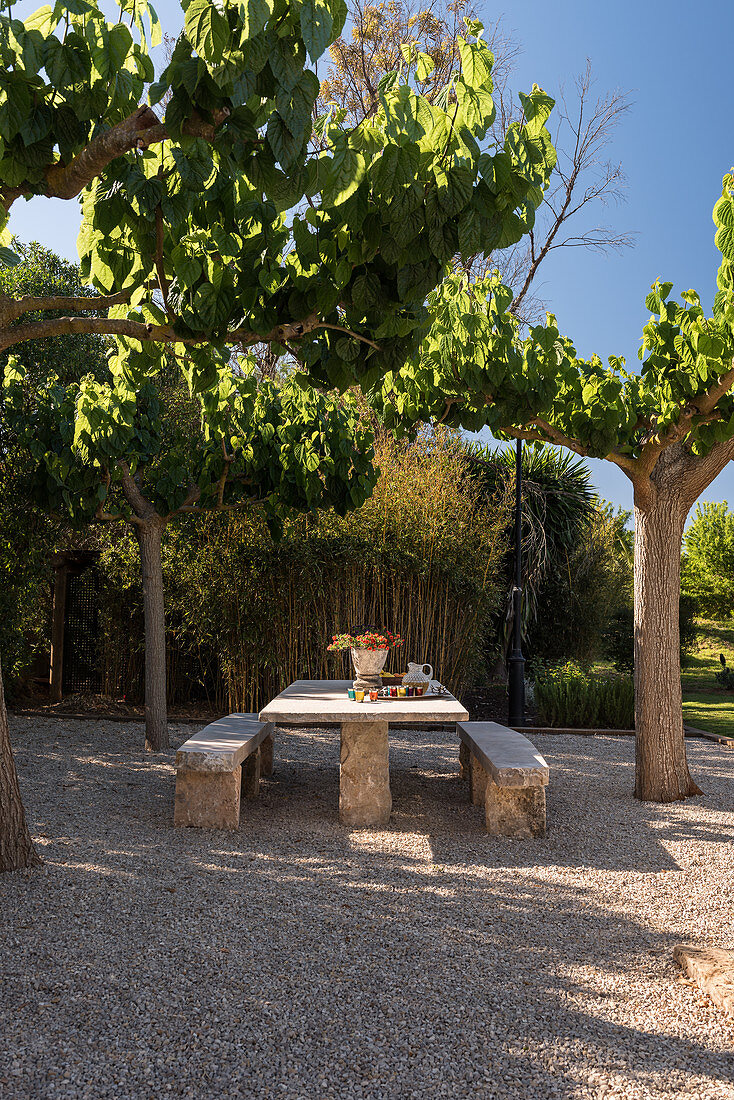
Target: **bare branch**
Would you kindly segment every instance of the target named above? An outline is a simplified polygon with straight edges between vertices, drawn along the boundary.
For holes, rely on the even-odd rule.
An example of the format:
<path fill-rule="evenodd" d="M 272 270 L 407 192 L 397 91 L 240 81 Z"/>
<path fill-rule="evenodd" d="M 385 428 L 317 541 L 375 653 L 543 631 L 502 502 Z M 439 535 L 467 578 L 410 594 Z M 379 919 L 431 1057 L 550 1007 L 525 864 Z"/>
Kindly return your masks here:
<path fill-rule="evenodd" d="M 322 322 L 314 327 L 328 329 L 342 332 L 350 336 L 367 344 L 376 350 L 381 350 L 379 346 L 371 340 L 342 326 L 330 323 Z"/>
<path fill-rule="evenodd" d="M 629 247 L 633 242 L 633 234 L 616 233 L 603 226 L 561 239 L 559 233 L 564 224 L 591 203 L 598 201 L 605 203 L 621 200 L 624 175 L 621 166 L 602 159 L 601 153 L 611 140 L 613 130 L 630 106 L 628 96 L 617 92 L 601 97 L 593 104 L 588 103 L 593 83 L 590 62 L 584 73 L 575 82 L 577 104 L 573 113 L 569 107 L 564 93 L 561 98 L 560 116 L 556 141 L 559 157 L 556 173 L 561 183 L 549 192 L 539 212 L 548 209 L 550 220 L 542 237 L 536 227 L 534 244 L 523 280 L 510 309 L 517 315 L 541 264 L 551 250 L 570 246 L 591 248 L 601 251 Z M 566 131 L 570 131 L 570 148 L 565 148 L 563 137 Z M 580 185 L 585 188 L 578 197 Z"/>

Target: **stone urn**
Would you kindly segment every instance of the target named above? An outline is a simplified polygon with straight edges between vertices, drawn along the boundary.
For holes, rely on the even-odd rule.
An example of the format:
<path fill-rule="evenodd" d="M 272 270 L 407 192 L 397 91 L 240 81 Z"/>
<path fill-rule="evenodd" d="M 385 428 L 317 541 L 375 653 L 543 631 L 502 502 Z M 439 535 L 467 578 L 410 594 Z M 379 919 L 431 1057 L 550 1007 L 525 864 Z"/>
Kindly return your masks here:
<path fill-rule="evenodd" d="M 363 648 L 357 648 L 351 647 L 351 655 L 356 675 L 353 684 L 354 688 L 367 691 L 371 688 L 380 688 L 382 684 L 380 673 L 384 667 L 389 652 L 387 648 L 374 650 Z"/>

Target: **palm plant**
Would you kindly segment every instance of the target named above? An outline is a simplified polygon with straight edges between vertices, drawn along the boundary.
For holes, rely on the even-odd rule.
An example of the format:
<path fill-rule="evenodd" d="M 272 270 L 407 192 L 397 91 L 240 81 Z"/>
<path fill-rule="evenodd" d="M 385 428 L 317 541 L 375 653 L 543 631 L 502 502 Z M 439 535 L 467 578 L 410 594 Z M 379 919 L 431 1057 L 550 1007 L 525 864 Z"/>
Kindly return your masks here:
<path fill-rule="evenodd" d="M 547 447 L 524 447 L 522 457 L 522 530 L 523 576 L 522 631 L 524 637 L 538 617 L 539 602 L 544 587 L 552 576 L 563 570 L 570 574 L 572 558 L 599 513 L 599 504 L 586 463 L 570 453 Z M 469 463 L 490 496 L 510 490 L 515 478 L 515 451 L 492 446 L 471 445 L 468 449 Z M 507 653 L 512 622 L 511 584 L 513 532 L 510 518 L 506 535 L 507 594 L 503 620 L 499 629 L 502 653 Z"/>

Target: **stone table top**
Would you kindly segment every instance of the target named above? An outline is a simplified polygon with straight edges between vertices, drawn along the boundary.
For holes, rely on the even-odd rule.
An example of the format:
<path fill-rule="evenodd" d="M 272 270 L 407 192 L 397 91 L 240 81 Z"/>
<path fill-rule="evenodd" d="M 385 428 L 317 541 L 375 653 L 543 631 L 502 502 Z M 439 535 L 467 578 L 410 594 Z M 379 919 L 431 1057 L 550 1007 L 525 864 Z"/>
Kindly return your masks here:
<path fill-rule="evenodd" d="M 282 725 L 312 724 L 323 721 L 328 723 L 369 722 L 451 723 L 468 720 L 468 712 L 454 696 L 425 695 L 411 699 L 392 698 L 360 703 L 349 699 L 347 693 L 352 684 L 352 680 L 296 680 L 264 707 L 259 716 L 261 720 Z"/>

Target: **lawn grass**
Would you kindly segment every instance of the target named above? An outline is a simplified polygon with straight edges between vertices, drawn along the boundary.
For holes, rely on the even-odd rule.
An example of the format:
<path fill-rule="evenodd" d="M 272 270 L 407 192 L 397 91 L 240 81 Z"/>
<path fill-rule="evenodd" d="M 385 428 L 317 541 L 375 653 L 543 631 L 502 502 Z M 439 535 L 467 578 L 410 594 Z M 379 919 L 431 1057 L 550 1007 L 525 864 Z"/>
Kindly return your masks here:
<path fill-rule="evenodd" d="M 734 668 L 734 620 L 723 623 L 697 619 L 696 624 L 698 632 L 696 642 L 682 670 L 682 679 L 684 720 L 690 724 L 712 733 L 734 737 L 734 693 L 723 690 L 716 682 L 715 675 L 720 668 L 719 654 L 723 653 L 729 665 Z"/>

